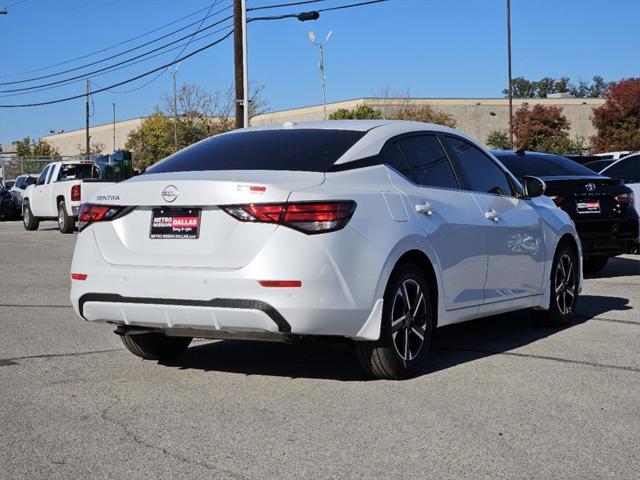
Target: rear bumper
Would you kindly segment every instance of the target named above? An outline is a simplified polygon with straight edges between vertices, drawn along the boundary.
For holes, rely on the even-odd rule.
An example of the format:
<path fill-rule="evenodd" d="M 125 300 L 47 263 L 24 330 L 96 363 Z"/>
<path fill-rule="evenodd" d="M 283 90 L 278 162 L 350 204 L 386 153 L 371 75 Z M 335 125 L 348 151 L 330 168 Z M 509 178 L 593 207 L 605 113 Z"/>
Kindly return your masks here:
<path fill-rule="evenodd" d="M 379 323 L 375 334 L 367 325 L 374 325 L 381 313 L 381 304 L 376 297 L 376 286 L 381 272 L 373 270 L 366 272 L 341 264 L 325 245 L 320 245 L 315 237 L 305 237 L 305 248 L 291 248 L 295 240 L 289 237 L 302 235 L 290 229 L 281 229 L 250 264 L 240 269 L 222 269 L 174 267 L 145 267 L 114 265 L 105 261 L 98 250 L 92 229 L 88 228 L 78 235 L 71 272 L 88 274 L 85 281 L 72 280 L 70 299 L 77 314 L 87 321 L 112 323 L 118 325 L 163 329 L 188 329 L 201 332 L 204 338 L 216 333 L 265 333 L 283 335 L 320 335 L 375 339 L 379 333 Z M 259 280 L 301 280 L 302 287 L 271 288 L 260 285 Z M 348 274 L 358 275 L 358 281 L 349 281 Z"/>
<path fill-rule="evenodd" d="M 595 255 L 613 256 L 628 253 L 637 253 L 639 246 L 639 223 L 637 218 L 630 219 L 610 219 L 583 221 L 576 221 L 576 228 L 582 244 L 583 252 L 584 256 Z"/>

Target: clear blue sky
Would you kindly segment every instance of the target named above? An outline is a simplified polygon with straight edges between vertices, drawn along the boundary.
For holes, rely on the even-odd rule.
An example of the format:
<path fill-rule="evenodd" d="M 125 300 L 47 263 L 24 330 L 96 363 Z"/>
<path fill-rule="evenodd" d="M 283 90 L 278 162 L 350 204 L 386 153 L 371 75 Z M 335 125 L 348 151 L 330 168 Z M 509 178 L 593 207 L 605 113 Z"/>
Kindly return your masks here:
<path fill-rule="evenodd" d="M 505 0 L 392 0 L 385 4 L 323 14 L 319 21 L 301 23 L 296 20 L 251 23 L 249 34 L 250 79 L 266 86 L 264 95 L 273 110 L 321 103 L 316 50 L 309 42 L 306 31 L 313 29 L 321 36 L 332 29 L 334 33 L 326 52 L 328 101 L 336 101 L 378 94 L 386 88 L 420 97 L 499 97 L 506 83 Z M 575 81 L 601 74 L 607 81 L 640 75 L 640 0 L 512 0 L 513 75 L 531 78 L 569 76 Z M 4 0 L 0 6 L 9 5 L 9 15 L 0 16 L 0 82 L 18 80 L 76 66 L 82 61 L 22 76 L 8 76 L 81 56 L 150 30 L 212 4 L 212 0 Z M 0 109 L 0 142 L 6 143 L 27 135 L 38 138 L 55 129 L 71 130 L 84 127 L 84 101 L 80 99 L 63 104 L 35 108 Z M 111 122 L 111 103 L 116 101 L 118 120 L 149 114 L 171 88 L 171 75 L 165 74 L 149 86 L 131 94 L 103 93 L 94 97 L 93 125 Z M 211 90 L 225 89 L 233 79 L 231 39 L 182 63 L 178 73 L 178 83 L 195 82 Z M 83 82 L 39 93 L 0 98 L 1 104 L 34 102 L 83 93 Z M 93 79 L 104 86 L 156 67 L 164 60 L 173 59 L 177 50 L 135 66 Z M 321 4 L 265 11 L 258 14 L 295 12 L 353 2 L 349 0 L 328 0 Z M 168 32 L 169 28 L 84 61 L 95 60 Z M 248 0 L 249 7 L 283 2 L 287 0 Z M 170 28 L 176 28 L 200 18 L 200 13 Z M 219 0 L 213 11 L 230 4 L 232 0 Z M 132 88 L 145 82 L 141 80 L 120 89 Z M 207 40 L 195 43 L 187 50 L 204 44 Z"/>

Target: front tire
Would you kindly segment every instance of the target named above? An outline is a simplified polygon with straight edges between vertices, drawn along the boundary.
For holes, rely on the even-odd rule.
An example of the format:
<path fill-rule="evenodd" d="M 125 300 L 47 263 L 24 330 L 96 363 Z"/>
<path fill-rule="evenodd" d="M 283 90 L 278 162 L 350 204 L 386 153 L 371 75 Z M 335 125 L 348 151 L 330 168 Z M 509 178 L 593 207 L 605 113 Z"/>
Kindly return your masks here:
<path fill-rule="evenodd" d="M 577 256 L 574 248 L 567 243 L 561 243 L 558 247 L 554 258 L 551 276 L 551 289 L 549 309 L 544 314 L 544 319 L 547 323 L 558 326 L 562 326 L 567 325 L 571 321 L 575 311 L 578 298 L 578 286 L 579 276 Z"/>
<path fill-rule="evenodd" d="M 153 360 L 163 360 L 173 358 L 183 353 L 188 347 L 192 340 L 192 337 L 170 337 L 161 333 L 151 332 L 153 333 L 135 334 L 124 335 L 120 337 L 123 343 L 128 350 L 135 355 L 144 359 Z"/>
<path fill-rule="evenodd" d="M 69 217 L 66 210 L 66 205 L 64 201 L 60 201 L 58 205 L 58 223 L 59 231 L 64 234 L 68 234 L 73 232 L 75 227 L 75 222 L 72 217 Z"/>
<path fill-rule="evenodd" d="M 606 265 L 609 258 L 605 256 L 593 256 L 589 257 L 584 257 L 583 262 L 584 274 L 594 274 L 598 272 L 603 269 Z"/>
<path fill-rule="evenodd" d="M 432 290 L 421 268 L 413 263 L 407 262 L 397 266 L 389 281 L 384 297 L 381 331 L 379 340 L 371 342 L 356 341 L 355 346 L 358 358 L 365 370 L 373 377 L 384 379 L 402 379 L 415 376 L 423 365 L 429 348 L 434 322 L 434 302 Z"/>
<path fill-rule="evenodd" d="M 23 223 L 25 230 L 32 231 L 37 230 L 39 226 L 39 219 L 33 215 L 28 202 L 25 202 L 23 208 Z"/>

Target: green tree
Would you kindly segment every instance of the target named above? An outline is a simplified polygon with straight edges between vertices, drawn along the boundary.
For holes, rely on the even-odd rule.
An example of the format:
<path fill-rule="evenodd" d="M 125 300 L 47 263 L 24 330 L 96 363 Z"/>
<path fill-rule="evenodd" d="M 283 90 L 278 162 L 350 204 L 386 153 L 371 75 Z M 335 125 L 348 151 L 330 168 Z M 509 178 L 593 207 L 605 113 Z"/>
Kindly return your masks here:
<path fill-rule="evenodd" d="M 46 140 L 40 139 L 36 141 L 27 136 L 16 143 L 16 155 L 19 157 L 46 157 L 59 158 L 60 154 L 58 149 L 47 142 Z"/>
<path fill-rule="evenodd" d="M 455 128 L 457 123 L 455 117 L 452 115 L 435 109 L 429 105 L 421 105 L 419 106 L 406 104 L 397 111 L 393 117 L 395 119 L 422 122 L 443 125 L 448 127 Z"/>
<path fill-rule="evenodd" d="M 155 111 L 153 114 L 144 120 L 140 128 L 130 133 L 125 147 L 133 152 L 134 167 L 142 171 L 149 166 L 166 157 L 174 152 L 174 136 L 173 123 L 172 119 L 166 116 L 161 111 Z"/>
<path fill-rule="evenodd" d="M 506 150 L 511 148 L 509 136 L 508 132 L 505 130 L 492 130 L 488 135 L 485 142 L 486 145 L 493 149 L 502 150 Z"/>
<path fill-rule="evenodd" d="M 544 77 L 539 80 L 529 80 L 523 77 L 517 77 L 512 79 L 512 89 L 514 98 L 545 98 L 550 94 L 567 92 L 578 98 L 600 98 L 610 86 L 612 82 L 605 82 L 601 76 L 595 75 L 591 82 L 580 80 L 577 85 L 572 84 L 569 77 L 561 77 L 557 79 L 550 77 Z M 503 95 L 508 96 L 508 89 L 503 89 Z"/>
<path fill-rule="evenodd" d="M 353 110 L 345 109 L 339 109 L 329 115 L 329 120 L 359 119 L 381 119 L 382 117 L 381 113 L 377 110 L 365 104 L 356 106 Z"/>
<path fill-rule="evenodd" d="M 609 88 L 605 95 L 606 101 L 604 105 L 593 110 L 592 122 L 597 131 L 596 135 L 591 138 L 592 147 L 595 152 L 599 152 L 623 150 L 640 150 L 640 77 L 622 80 Z"/>

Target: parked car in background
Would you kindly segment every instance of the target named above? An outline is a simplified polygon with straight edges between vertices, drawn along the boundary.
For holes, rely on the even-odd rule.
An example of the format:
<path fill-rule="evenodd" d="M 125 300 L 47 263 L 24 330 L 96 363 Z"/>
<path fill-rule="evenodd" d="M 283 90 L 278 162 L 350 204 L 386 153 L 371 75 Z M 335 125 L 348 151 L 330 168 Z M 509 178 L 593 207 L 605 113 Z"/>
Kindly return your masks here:
<path fill-rule="evenodd" d="M 546 195 L 550 196 L 557 205 L 571 216 L 575 224 L 582 243 L 584 259 L 584 269 L 586 273 L 595 273 L 605 266 L 609 258 L 620 254 L 637 252 L 639 247 L 639 230 L 638 215 L 634 206 L 634 192 L 620 180 L 609 178 L 594 172 L 585 167 L 562 156 L 535 152 L 493 151 L 497 158 L 519 179 L 532 175 L 539 177 L 546 183 Z"/>
<path fill-rule="evenodd" d="M 12 187 L 10 187 L 10 191 L 13 198 L 13 202 L 16 209 L 21 214 L 22 210 L 22 206 L 23 196 L 24 192 L 29 185 L 34 185 L 37 181 L 38 175 L 25 174 L 17 177 Z"/>
<path fill-rule="evenodd" d="M 0 220 L 14 220 L 18 218 L 18 214 L 16 210 L 14 205 L 12 196 L 10 192 L 2 182 L 0 182 Z"/>
<path fill-rule="evenodd" d="M 601 171 L 599 174 L 613 178 L 621 179 L 627 186 L 633 190 L 634 194 L 634 202 L 636 211 L 640 212 L 640 153 L 636 153 L 625 157 L 608 166 Z"/>
<path fill-rule="evenodd" d="M 40 220 L 57 219 L 60 233 L 70 233 L 74 231 L 80 205 L 102 188 L 118 181 L 131 177 L 133 173 L 131 166 L 131 156 L 118 156 L 116 154 L 108 156 L 99 163 L 91 161 L 64 161 L 52 162 L 46 166 L 37 179 L 35 185 L 28 186 L 23 195 L 22 208 L 24 226 L 26 230 L 37 230 Z"/>
<path fill-rule="evenodd" d="M 616 162 L 618 160 L 610 159 L 601 159 L 599 160 L 593 160 L 585 163 L 582 165 L 588 168 L 594 172 L 598 173 L 608 166 Z"/>
<path fill-rule="evenodd" d="M 359 360 L 372 376 L 401 379 L 421 371 L 435 327 L 519 309 L 537 309 L 546 321 L 563 325 L 571 319 L 581 284 L 580 243 L 571 218 L 543 195 L 544 183 L 533 177 L 523 178 L 523 187 L 483 146 L 452 129 L 422 122 L 375 121 L 333 121 L 236 130 L 201 141 L 157 163 L 135 178 L 107 187 L 81 206 L 72 270 L 71 300 L 76 313 L 86 321 L 114 323 L 125 346 L 135 355 L 148 359 L 170 358 L 184 352 L 193 337 L 298 341 L 307 337 L 340 337 L 354 340 Z"/>

